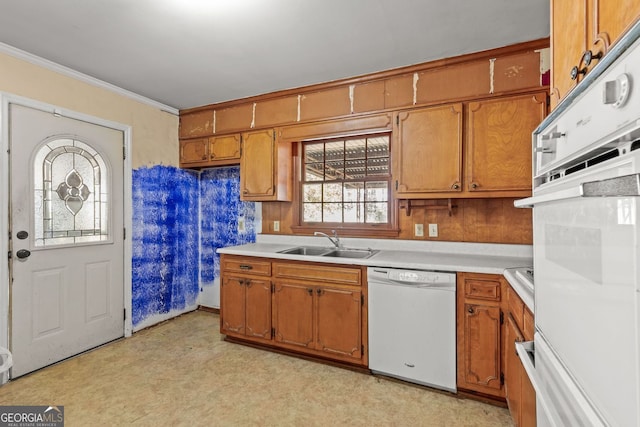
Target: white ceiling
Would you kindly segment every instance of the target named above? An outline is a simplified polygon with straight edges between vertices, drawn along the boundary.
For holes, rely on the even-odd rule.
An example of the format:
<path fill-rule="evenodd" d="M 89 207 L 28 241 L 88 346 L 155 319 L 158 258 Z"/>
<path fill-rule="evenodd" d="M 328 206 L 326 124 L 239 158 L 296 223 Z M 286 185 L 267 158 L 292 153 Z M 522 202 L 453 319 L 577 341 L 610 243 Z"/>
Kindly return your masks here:
<path fill-rule="evenodd" d="M 25 51 L 175 108 L 182 109 L 365 74 L 549 36 L 549 0 L 95 0 L 0 0 L 0 42 Z"/>

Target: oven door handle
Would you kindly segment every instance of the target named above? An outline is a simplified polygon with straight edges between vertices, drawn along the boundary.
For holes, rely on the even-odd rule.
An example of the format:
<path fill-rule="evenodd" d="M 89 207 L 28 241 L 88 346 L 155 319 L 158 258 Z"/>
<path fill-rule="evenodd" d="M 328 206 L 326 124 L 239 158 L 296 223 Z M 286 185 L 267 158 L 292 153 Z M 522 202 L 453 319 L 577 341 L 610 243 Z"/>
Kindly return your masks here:
<path fill-rule="evenodd" d="M 534 341 L 528 341 L 526 342 L 515 342 L 516 353 L 517 353 L 530 381 L 536 392 L 536 396 L 537 404 L 541 405 L 544 412 L 548 414 L 550 413 L 550 407 L 551 407 L 547 401 L 547 396 L 542 388 L 541 382 L 535 369 L 534 360 Z M 556 424 L 553 417 L 549 417 L 552 427 L 563 427 Z"/>
<path fill-rule="evenodd" d="M 558 201 L 582 197 L 635 197 L 640 196 L 640 174 L 631 174 L 612 178 L 581 183 L 576 187 L 554 192 L 550 194 L 522 199 L 514 201 L 514 206 L 520 208 L 530 208 L 542 203 Z"/>

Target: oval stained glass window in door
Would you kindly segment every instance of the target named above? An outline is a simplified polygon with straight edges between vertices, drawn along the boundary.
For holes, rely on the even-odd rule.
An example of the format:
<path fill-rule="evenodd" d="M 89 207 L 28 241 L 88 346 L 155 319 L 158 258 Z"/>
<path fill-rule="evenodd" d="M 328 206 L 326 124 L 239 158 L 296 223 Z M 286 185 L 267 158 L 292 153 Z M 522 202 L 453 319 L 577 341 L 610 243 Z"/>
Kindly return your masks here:
<path fill-rule="evenodd" d="M 73 245 L 109 241 L 108 224 L 108 200 L 107 185 L 108 171 L 101 155 L 87 144 L 72 138 L 63 137 L 50 140 L 42 145 L 36 154 L 33 165 L 34 187 L 34 204 L 35 246 Z"/>

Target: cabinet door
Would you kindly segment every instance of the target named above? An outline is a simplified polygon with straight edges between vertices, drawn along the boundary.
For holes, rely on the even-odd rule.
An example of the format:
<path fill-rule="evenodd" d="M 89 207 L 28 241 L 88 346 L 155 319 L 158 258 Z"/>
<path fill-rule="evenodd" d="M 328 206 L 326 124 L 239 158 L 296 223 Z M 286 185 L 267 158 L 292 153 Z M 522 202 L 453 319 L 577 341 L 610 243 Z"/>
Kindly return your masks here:
<path fill-rule="evenodd" d="M 239 164 L 241 149 L 241 138 L 240 134 L 231 135 L 209 138 L 210 148 L 210 159 L 213 161 L 230 161 L 237 160 Z"/>
<path fill-rule="evenodd" d="M 462 352 L 462 365 L 459 374 L 460 388 L 474 390 L 498 396 L 503 396 L 501 380 L 501 336 L 500 307 L 478 304 L 465 303 L 462 322 L 463 333 Z"/>
<path fill-rule="evenodd" d="M 313 311 L 313 295 L 314 289 L 312 286 L 287 282 L 276 282 L 275 287 L 273 306 L 273 322 L 275 330 L 275 341 L 279 343 L 291 346 L 310 348 L 314 348 Z"/>
<path fill-rule="evenodd" d="M 246 320 L 245 335 L 249 337 L 261 338 L 271 340 L 271 281 L 252 279 L 246 279 L 245 286 L 245 294 Z"/>
<path fill-rule="evenodd" d="M 551 36 L 552 42 L 551 53 L 552 57 L 551 72 L 551 108 L 555 107 L 560 100 L 575 86 L 580 79 L 571 80 L 571 70 L 574 66 L 578 66 L 583 52 L 588 48 L 588 0 L 551 0 Z"/>
<path fill-rule="evenodd" d="M 316 290 L 316 349 L 334 356 L 340 356 L 359 360 L 362 356 L 362 294 L 360 290 L 319 287 Z"/>
<path fill-rule="evenodd" d="M 459 103 L 445 106 L 419 109 L 398 113 L 396 121 L 398 128 L 396 142 L 392 144 L 393 156 L 393 175 L 396 181 L 396 194 L 400 197 L 422 193 L 458 191 L 462 190 L 462 104 Z"/>
<path fill-rule="evenodd" d="M 505 336 L 505 392 L 509 409 L 512 417 L 516 426 L 521 426 L 521 379 L 524 370 L 515 349 L 515 342 L 522 342 L 523 338 L 511 313 L 507 317 Z"/>
<path fill-rule="evenodd" d="M 180 158 L 179 160 L 181 164 L 199 163 L 206 162 L 209 158 L 208 138 L 202 138 L 200 139 L 184 140 L 180 141 Z"/>
<path fill-rule="evenodd" d="M 545 117 L 546 109 L 546 93 L 542 92 L 534 95 L 523 95 L 469 103 L 467 161 L 466 159 L 467 173 L 466 185 L 469 192 L 510 191 L 530 191 L 532 179 L 532 164 L 531 135 L 533 131 Z"/>
<path fill-rule="evenodd" d="M 242 139 L 243 152 L 241 160 L 240 182 L 241 190 L 241 198 L 244 200 L 250 200 L 254 198 L 266 197 L 275 195 L 275 153 L 274 130 L 264 130 L 260 131 L 244 133 Z"/>
<path fill-rule="evenodd" d="M 604 51 L 606 53 L 608 46 L 616 42 L 621 36 L 636 20 L 640 15 L 640 3 L 636 0 L 591 0 L 593 3 L 593 11 L 592 15 L 595 21 L 593 31 L 592 50 Z"/>
<path fill-rule="evenodd" d="M 221 290 L 221 302 L 220 325 L 221 333 L 245 334 L 245 283 L 247 279 L 239 277 L 223 275 Z"/>

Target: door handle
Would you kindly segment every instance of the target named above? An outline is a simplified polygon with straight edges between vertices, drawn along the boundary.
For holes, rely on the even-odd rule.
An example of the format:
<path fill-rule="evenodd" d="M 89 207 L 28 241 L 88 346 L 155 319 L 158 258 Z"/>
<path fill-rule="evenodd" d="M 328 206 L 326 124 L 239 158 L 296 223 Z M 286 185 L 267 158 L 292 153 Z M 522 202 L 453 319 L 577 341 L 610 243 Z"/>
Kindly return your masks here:
<path fill-rule="evenodd" d="M 29 257 L 31 254 L 29 250 L 23 249 L 19 249 L 16 254 L 17 258 L 21 259 L 25 259 Z"/>
<path fill-rule="evenodd" d="M 21 240 L 23 240 L 27 238 L 28 236 L 28 232 L 24 230 L 22 230 L 17 232 L 16 237 Z"/>

